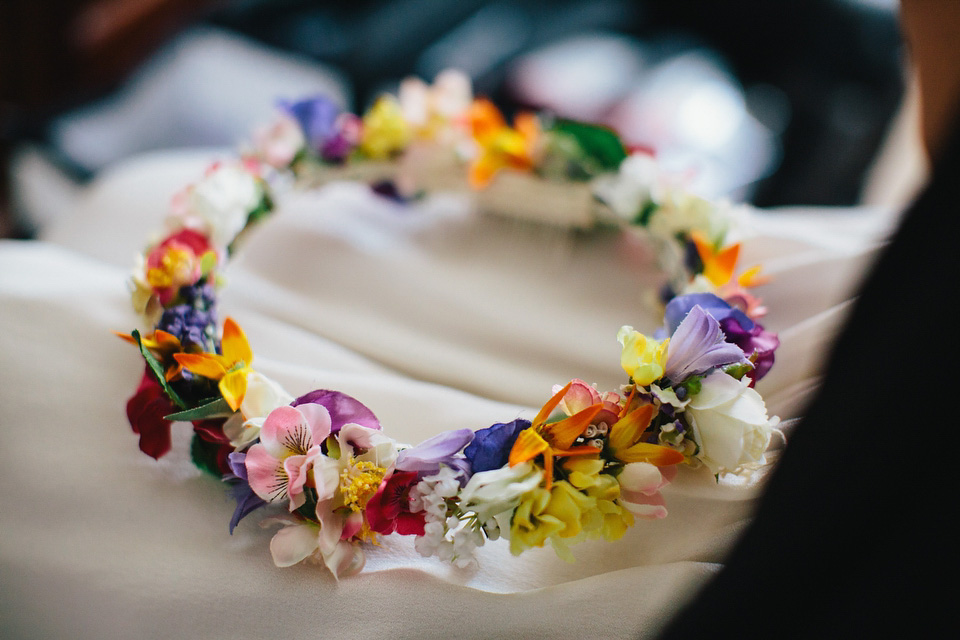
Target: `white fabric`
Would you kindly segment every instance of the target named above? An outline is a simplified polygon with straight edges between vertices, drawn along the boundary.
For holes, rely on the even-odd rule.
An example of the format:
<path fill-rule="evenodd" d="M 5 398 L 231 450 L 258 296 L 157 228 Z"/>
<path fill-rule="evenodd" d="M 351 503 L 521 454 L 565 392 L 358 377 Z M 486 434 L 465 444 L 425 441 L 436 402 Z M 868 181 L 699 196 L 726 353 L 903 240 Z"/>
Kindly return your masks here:
<path fill-rule="evenodd" d="M 429 637 L 618 638 L 650 636 L 714 570 L 749 517 L 758 484 L 716 486 L 708 473 L 686 471 L 664 492 L 670 516 L 662 521 L 639 521 L 619 543 L 589 542 L 575 546 L 576 564 L 565 564 L 547 547 L 513 558 L 502 541 L 485 545 L 475 573 L 419 557 L 410 540 L 395 535 L 368 549 L 365 573 L 336 582 L 321 566 L 273 567 L 267 544 L 274 531 L 258 528 L 256 512 L 227 534 L 232 505 L 220 483 L 192 468 L 187 451 L 190 429 L 175 429 L 174 451 L 157 463 L 141 453 L 124 415 L 125 400 L 135 390 L 143 366 L 136 351 L 110 334 L 136 325 L 124 285 L 133 257 L 159 223 L 172 192 L 198 175 L 209 154 L 164 154 L 133 161 L 108 173 L 89 189 L 74 218 L 46 232 L 44 242 L 0 244 L 0 636 L 14 638 L 282 638 Z M 454 196 L 439 196 L 407 209 L 382 200 L 356 185 L 336 184 L 317 192 L 285 196 L 276 215 L 253 231 L 228 271 L 219 311 L 243 325 L 255 351 L 254 366 L 296 395 L 321 387 L 342 390 L 373 408 L 390 436 L 413 444 L 444 429 L 475 428 L 534 414 L 556 384 L 578 377 L 611 389 L 624 381 L 615 334 L 622 323 L 652 332 L 660 313 L 650 301 L 659 283 L 649 250 L 638 240 L 613 232 L 580 233 L 475 215 Z M 768 323 L 783 339 L 778 366 L 759 386 L 771 410 L 788 419 L 800 413 L 850 296 L 890 223 L 871 212 L 836 212 L 811 218 L 801 210 L 760 215 L 760 236 L 746 245 L 744 265 L 761 258 L 775 280 L 760 291 L 770 305 Z"/>

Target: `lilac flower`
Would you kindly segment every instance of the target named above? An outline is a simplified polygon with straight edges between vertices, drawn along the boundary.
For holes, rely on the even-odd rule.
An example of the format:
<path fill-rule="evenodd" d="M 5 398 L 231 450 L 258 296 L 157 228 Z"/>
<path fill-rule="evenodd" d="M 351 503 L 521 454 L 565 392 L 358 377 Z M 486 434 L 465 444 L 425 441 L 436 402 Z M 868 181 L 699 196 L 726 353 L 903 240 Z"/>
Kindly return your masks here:
<path fill-rule="evenodd" d="M 413 471 L 426 475 L 432 475 L 438 473 L 442 464 L 461 472 L 464 478 L 470 474 L 470 464 L 462 455 L 458 455 L 465 446 L 469 445 L 474 438 L 474 432 L 469 429 L 461 429 L 442 433 L 428 439 L 414 447 L 400 452 L 395 463 L 395 468 L 399 471 Z"/>
<path fill-rule="evenodd" d="M 673 383 L 679 383 L 691 376 L 705 373 L 720 366 L 737 363 L 746 364 L 747 360 L 742 349 L 738 346 L 727 341 L 718 321 L 697 304 L 692 308 L 673 333 L 668 347 L 665 374 Z"/>
<path fill-rule="evenodd" d="M 529 420 L 517 419 L 508 423 L 498 423 L 487 428 L 478 430 L 474 435 L 474 439 L 464 450 L 464 455 L 471 464 L 472 474 L 500 468 L 507 464 L 510 451 L 520 432 L 532 426 Z"/>
<path fill-rule="evenodd" d="M 245 463 L 246 453 L 235 452 L 228 454 L 228 462 L 233 475 L 228 475 L 223 479 L 231 484 L 230 493 L 237 502 L 237 507 L 231 519 L 229 529 L 231 534 L 241 519 L 253 511 L 267 504 L 263 499 L 256 495 L 249 485 Z"/>
<path fill-rule="evenodd" d="M 381 430 L 379 421 L 371 410 L 354 398 L 341 392 L 329 390 L 315 390 L 295 399 L 289 406 L 296 407 L 303 404 L 318 404 L 326 408 L 330 415 L 331 423 L 330 434 L 337 434 L 344 425 L 353 423 L 370 429 Z"/>

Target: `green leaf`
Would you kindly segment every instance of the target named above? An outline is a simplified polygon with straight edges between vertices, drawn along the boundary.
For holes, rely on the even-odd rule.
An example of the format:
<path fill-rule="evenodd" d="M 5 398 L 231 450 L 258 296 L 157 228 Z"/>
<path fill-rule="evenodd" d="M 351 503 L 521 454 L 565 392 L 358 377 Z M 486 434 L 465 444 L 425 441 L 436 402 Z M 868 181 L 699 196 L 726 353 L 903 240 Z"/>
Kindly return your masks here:
<path fill-rule="evenodd" d="M 647 226 L 654 212 L 658 209 L 658 205 L 651 200 L 647 200 L 644 204 L 641 209 L 634 218 L 633 223 L 642 226 Z"/>
<path fill-rule="evenodd" d="M 620 164 L 627 156 L 626 150 L 618 135 L 612 129 L 603 126 L 562 119 L 557 119 L 550 130 L 568 135 L 575 139 L 585 155 L 600 165 L 603 170 L 616 170 Z"/>
<path fill-rule="evenodd" d="M 142 343 L 140 332 L 134 329 L 131 335 L 135 340 L 142 355 L 153 373 L 167 395 L 178 407 L 185 409 L 187 405 L 172 388 L 166 380 L 164 370 L 162 365 Z"/>
<path fill-rule="evenodd" d="M 168 415 L 164 417 L 166 420 L 175 421 L 191 421 L 232 416 L 234 412 L 223 398 L 217 398 L 212 401 L 208 402 L 197 407 Z"/>

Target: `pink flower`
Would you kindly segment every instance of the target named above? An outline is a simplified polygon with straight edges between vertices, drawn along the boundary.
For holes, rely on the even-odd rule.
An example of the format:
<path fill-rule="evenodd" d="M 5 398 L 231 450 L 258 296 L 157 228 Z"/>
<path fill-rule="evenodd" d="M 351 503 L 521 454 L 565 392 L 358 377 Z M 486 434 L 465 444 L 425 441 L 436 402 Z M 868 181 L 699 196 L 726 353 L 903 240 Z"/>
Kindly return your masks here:
<path fill-rule="evenodd" d="M 617 478 L 620 485 L 620 500 L 624 506 L 637 516 L 649 519 L 660 519 L 667 516 L 667 511 L 664 500 L 660 493 L 660 489 L 667 485 L 675 477 L 677 470 L 675 465 L 664 467 L 658 467 L 646 462 L 633 462 L 626 465 Z"/>
<path fill-rule="evenodd" d="M 249 449 L 245 461 L 250 486 L 257 495 L 268 502 L 289 499 L 291 512 L 305 504 L 304 486 L 315 486 L 318 480 L 310 472 L 316 460 L 323 456 L 320 445 L 330 433 L 331 423 L 330 415 L 326 408 L 318 404 L 306 404 L 296 407 L 282 406 L 271 411 L 260 430 L 260 442 Z M 332 493 L 333 488 L 325 488 L 321 493 L 325 494 Z"/>
<path fill-rule="evenodd" d="M 602 403 L 603 407 L 591 422 L 595 424 L 602 422 L 612 425 L 619 419 L 621 397 L 615 392 L 609 391 L 601 394 L 592 386 L 580 379 L 573 379 L 567 392 L 563 397 L 559 405 L 567 415 L 571 416 L 591 406 Z M 554 394 L 560 391 L 562 385 L 554 385 L 553 390 Z"/>
<path fill-rule="evenodd" d="M 156 294 L 161 304 L 165 306 L 175 297 L 180 287 L 195 284 L 203 274 L 203 261 L 216 258 L 207 236 L 197 231 L 189 229 L 182 229 L 169 236 L 149 251 L 146 260 L 146 280 Z"/>

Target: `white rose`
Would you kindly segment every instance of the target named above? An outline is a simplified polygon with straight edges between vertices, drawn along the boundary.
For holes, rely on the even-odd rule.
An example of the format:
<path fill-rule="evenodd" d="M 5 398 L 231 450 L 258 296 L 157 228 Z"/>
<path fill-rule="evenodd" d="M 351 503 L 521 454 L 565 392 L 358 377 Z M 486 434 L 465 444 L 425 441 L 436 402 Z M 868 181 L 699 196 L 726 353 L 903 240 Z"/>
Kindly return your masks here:
<path fill-rule="evenodd" d="M 208 233 L 214 245 L 221 247 L 226 247 L 244 227 L 250 212 L 256 208 L 263 196 L 262 190 L 256 178 L 248 171 L 238 165 L 221 165 L 211 171 L 188 192 L 185 205 L 187 217 L 197 219 Z"/>
<path fill-rule="evenodd" d="M 715 474 L 722 471 L 734 472 L 742 467 L 762 463 L 776 419 L 769 419 L 762 397 L 753 389 L 748 387 L 748 379 L 738 380 L 720 371 L 716 370 L 703 379 L 701 392 L 692 397 L 686 409 L 696 440 L 700 447 L 699 457 Z"/>

